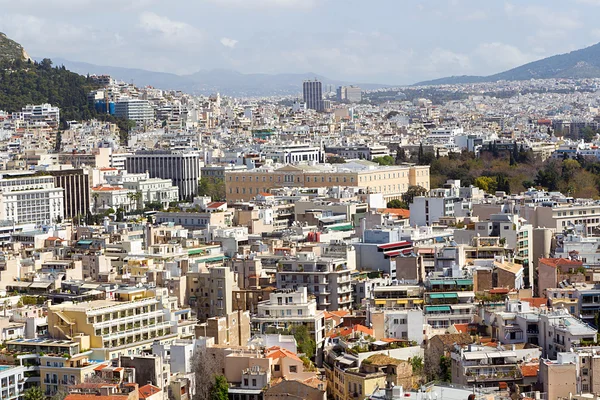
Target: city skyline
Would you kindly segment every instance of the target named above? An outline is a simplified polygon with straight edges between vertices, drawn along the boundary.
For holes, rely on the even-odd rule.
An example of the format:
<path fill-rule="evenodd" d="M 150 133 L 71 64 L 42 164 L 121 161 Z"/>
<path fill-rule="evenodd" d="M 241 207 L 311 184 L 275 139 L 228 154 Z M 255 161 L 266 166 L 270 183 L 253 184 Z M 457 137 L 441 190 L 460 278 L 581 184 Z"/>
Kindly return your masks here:
<path fill-rule="evenodd" d="M 173 8 L 152 0 L 137 0 L 115 13 L 118 2 L 109 1 L 102 10 L 90 1 L 59 0 L 43 3 L 31 0 L 15 4 L 2 0 L 3 14 L 0 18 L 0 30 L 16 40 L 34 57 L 61 58 L 89 63 L 185 74 L 207 69 L 222 68 L 247 73 L 316 73 L 335 79 L 358 82 L 389 84 L 410 84 L 422 80 L 452 75 L 484 75 L 498 72 L 549 56 L 578 49 L 600 41 L 600 29 L 593 28 L 592 17 L 600 8 L 600 2 L 592 0 L 557 1 L 499 2 L 484 3 L 464 0 L 402 3 L 382 1 L 375 6 L 356 1 L 341 3 L 335 0 L 313 1 L 285 0 L 207 0 L 186 4 L 185 8 Z"/>

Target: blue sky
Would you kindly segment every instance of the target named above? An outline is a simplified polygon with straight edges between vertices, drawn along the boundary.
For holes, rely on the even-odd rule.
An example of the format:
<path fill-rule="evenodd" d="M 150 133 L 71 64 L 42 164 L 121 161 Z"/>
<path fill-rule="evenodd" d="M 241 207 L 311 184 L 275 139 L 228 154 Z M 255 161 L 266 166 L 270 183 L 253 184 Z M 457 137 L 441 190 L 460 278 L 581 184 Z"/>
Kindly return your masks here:
<path fill-rule="evenodd" d="M 600 0 L 543 0 L 537 1 L 453 0 L 78 0 L 0 0 L 0 30 L 23 45 L 32 57 L 61 57 L 71 60 L 184 74 L 203 69 L 222 68 L 248 73 L 314 72 L 335 79 L 357 82 L 403 84 L 450 75 L 496 73 L 546 56 L 578 49 L 600 41 L 600 26 L 596 21 L 600 11 Z"/>

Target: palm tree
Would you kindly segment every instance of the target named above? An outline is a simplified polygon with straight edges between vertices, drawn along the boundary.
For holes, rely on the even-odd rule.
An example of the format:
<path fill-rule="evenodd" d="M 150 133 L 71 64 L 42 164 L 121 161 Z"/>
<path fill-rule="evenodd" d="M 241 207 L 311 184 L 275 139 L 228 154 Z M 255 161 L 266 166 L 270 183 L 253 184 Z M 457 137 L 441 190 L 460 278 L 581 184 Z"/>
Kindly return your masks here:
<path fill-rule="evenodd" d="M 99 193 L 95 192 L 93 194 L 92 192 L 92 197 L 94 200 L 94 212 L 97 212 Z"/>
<path fill-rule="evenodd" d="M 127 196 L 130 201 L 130 211 L 137 209 L 139 205 L 139 201 L 142 197 L 142 193 L 138 191 L 134 192 L 131 192 L 127 194 Z"/>

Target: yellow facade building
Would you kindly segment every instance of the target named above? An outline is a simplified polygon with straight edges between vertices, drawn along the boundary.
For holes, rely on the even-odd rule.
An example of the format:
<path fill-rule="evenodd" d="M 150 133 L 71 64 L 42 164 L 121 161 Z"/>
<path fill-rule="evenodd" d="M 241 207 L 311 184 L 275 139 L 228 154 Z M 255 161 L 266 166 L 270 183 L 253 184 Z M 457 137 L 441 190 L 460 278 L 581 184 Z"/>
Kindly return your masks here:
<path fill-rule="evenodd" d="M 286 187 L 305 187 L 309 188 L 342 186 L 349 187 L 357 187 L 363 189 L 365 193 L 382 193 L 386 201 L 400 198 L 402 194 L 406 192 L 409 186 L 421 186 L 428 190 L 430 189 L 430 181 L 429 166 L 404 165 L 392 166 L 379 166 L 375 163 L 360 160 L 344 164 L 288 165 L 277 167 L 268 166 L 249 170 L 229 171 L 225 172 L 226 194 L 227 202 L 249 201 L 261 193 L 268 193 L 270 189 Z"/>
<path fill-rule="evenodd" d="M 185 318 L 185 323 L 189 322 L 189 310 L 177 310 L 177 300 L 168 296 L 167 289 L 161 288 L 126 288 L 116 292 L 117 300 L 99 300 L 74 304 L 69 302 L 48 306 L 48 324 L 51 337 L 59 339 L 73 339 L 82 336 L 89 337 L 90 348 L 94 353 L 94 359 L 110 359 L 125 355 L 137 354 L 142 350 L 149 349 L 154 341 L 168 343 L 178 338 L 178 327 L 180 318 Z"/>

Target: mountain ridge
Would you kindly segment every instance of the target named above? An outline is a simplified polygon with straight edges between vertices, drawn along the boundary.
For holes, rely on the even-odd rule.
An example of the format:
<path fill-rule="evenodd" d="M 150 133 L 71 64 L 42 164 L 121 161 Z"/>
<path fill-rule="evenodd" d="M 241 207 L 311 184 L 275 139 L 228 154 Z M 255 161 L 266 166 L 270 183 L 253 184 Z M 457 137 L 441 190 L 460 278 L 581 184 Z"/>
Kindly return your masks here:
<path fill-rule="evenodd" d="M 179 75 L 171 73 L 152 71 L 136 68 L 130 68 L 98 65 L 84 62 L 73 61 L 61 58 L 53 58 L 54 65 L 63 65 L 68 69 L 81 75 L 94 74 L 107 74 L 118 80 L 129 82 L 133 81 L 136 85 L 145 86 L 151 86 L 163 89 L 180 90 L 196 94 L 208 94 L 219 92 L 226 95 L 257 96 L 286 95 L 299 95 L 302 90 L 302 81 L 306 79 L 318 79 L 322 81 L 324 86 L 330 84 L 336 86 L 352 84 L 348 82 L 335 80 L 311 72 L 305 73 L 281 73 L 277 74 L 257 73 L 243 73 L 238 71 L 220 68 L 207 70 L 200 70 L 191 74 Z M 394 85 L 359 83 L 352 83 L 364 89 L 374 89 L 390 87 Z"/>
<path fill-rule="evenodd" d="M 503 80 L 513 81 L 535 79 L 568 78 L 576 79 L 589 78 L 600 78 L 600 42 L 593 45 L 566 53 L 551 56 L 538 60 L 498 73 L 486 76 L 473 76 L 467 75 L 447 77 L 418 82 L 412 86 L 421 86 L 447 84 L 463 84 L 489 82 L 493 82 Z"/>

